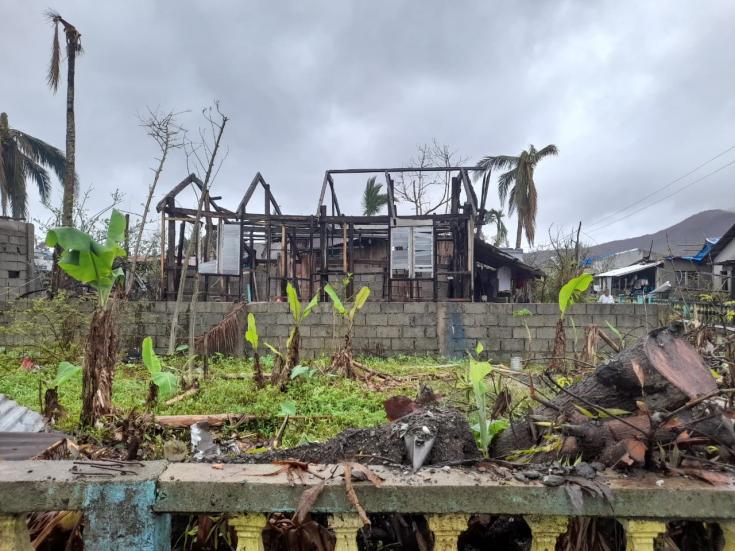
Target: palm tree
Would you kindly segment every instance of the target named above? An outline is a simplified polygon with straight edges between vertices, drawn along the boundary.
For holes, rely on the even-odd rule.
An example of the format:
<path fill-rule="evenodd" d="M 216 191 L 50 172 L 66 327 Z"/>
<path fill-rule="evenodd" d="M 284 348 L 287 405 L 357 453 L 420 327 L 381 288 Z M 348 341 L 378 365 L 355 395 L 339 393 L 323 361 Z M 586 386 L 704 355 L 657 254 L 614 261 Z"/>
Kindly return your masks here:
<path fill-rule="evenodd" d="M 0 199 L 3 217 L 7 215 L 9 203 L 12 216 L 16 218 L 24 218 L 27 213 L 27 201 L 26 184 L 28 179 L 32 180 L 37 186 L 42 201 L 48 201 L 50 190 L 50 177 L 45 167 L 51 168 L 62 182 L 65 174 L 65 163 L 64 154 L 58 149 L 41 140 L 14 128 L 10 128 L 7 114 L 3 112 L 0 116 Z"/>
<path fill-rule="evenodd" d="M 378 214 L 383 206 L 388 205 L 388 195 L 381 192 L 383 185 L 384 184 L 376 183 L 376 175 L 368 178 L 362 199 L 363 214 L 367 216 L 372 216 Z"/>
<path fill-rule="evenodd" d="M 499 247 L 504 245 L 507 246 L 508 242 L 508 231 L 504 222 L 505 214 L 501 209 L 489 209 L 485 215 L 485 224 L 495 224 L 496 229 L 496 233 L 493 239 L 493 245 Z"/>
<path fill-rule="evenodd" d="M 59 23 L 63 26 L 66 39 L 67 71 L 66 143 L 66 169 L 63 183 L 62 220 L 62 226 L 73 226 L 73 210 L 75 195 L 75 130 L 74 97 L 75 64 L 76 56 L 82 53 L 81 35 L 74 26 L 64 19 L 55 11 L 50 10 L 45 14 L 54 27 L 54 35 L 52 45 L 52 54 L 47 79 L 48 84 L 54 93 L 58 90 L 61 60 L 59 38 Z"/>
<path fill-rule="evenodd" d="M 534 179 L 534 171 L 539 161 L 550 155 L 558 155 L 558 148 L 551 143 L 538 151 L 532 144 L 518 156 L 485 156 L 477 165 L 483 169 L 484 177 L 488 181 L 492 169 L 510 169 L 498 177 L 498 193 L 502 206 L 508 199 L 508 212 L 511 216 L 517 210 L 518 222 L 516 240 L 516 249 L 521 247 L 522 235 L 525 230 L 529 245 L 533 244 L 535 233 L 535 220 L 537 212 L 537 191 Z"/>

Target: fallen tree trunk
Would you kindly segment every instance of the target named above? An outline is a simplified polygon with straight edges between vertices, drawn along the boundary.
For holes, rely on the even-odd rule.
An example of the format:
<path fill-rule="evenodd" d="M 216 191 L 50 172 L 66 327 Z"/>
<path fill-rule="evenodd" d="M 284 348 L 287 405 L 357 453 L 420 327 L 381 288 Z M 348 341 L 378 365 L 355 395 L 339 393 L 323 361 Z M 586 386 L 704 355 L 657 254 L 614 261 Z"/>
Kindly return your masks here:
<path fill-rule="evenodd" d="M 678 435 L 677 427 L 707 436 L 729 448 L 735 447 L 735 433 L 730 422 L 719 422 L 723 412 L 714 404 L 701 404 L 681 412 L 682 419 L 669 419 L 668 415 L 690 402 L 717 392 L 717 387 L 709 369 L 695 349 L 680 337 L 675 328 L 656 329 L 594 370 L 591 375 L 559 392 L 552 400 L 534 411 L 526 420 L 514 423 L 496 439 L 491 451 L 494 457 L 505 457 L 518 450 L 528 450 L 541 443 L 544 430 L 537 425 L 540 420 L 552 421 L 562 432 L 561 455 L 580 456 L 587 460 L 597 459 L 611 465 L 622 459 L 633 459 L 632 463 L 639 463 L 641 454 L 654 442 L 671 441 Z M 611 409 L 637 413 L 633 416 L 610 413 Z"/>
<path fill-rule="evenodd" d="M 195 414 L 193 415 L 162 415 L 154 417 L 157 425 L 169 427 L 188 427 L 196 423 L 203 422 L 207 422 L 210 427 L 216 427 L 224 425 L 226 423 L 234 423 L 258 420 L 266 420 L 275 419 L 275 416 L 238 414 Z M 327 415 L 311 415 L 309 416 L 291 416 L 292 420 L 331 418 Z"/>

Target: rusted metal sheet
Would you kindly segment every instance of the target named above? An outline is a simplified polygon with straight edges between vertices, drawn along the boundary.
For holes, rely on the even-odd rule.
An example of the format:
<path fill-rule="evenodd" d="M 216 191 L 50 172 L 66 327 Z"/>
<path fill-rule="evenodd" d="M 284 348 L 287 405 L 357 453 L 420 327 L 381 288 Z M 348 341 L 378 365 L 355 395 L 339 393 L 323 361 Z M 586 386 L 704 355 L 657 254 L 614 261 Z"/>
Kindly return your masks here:
<path fill-rule="evenodd" d="M 66 439 L 66 435 L 58 432 L 0 432 L 0 461 L 12 461 L 25 460 L 42 457 L 46 458 L 44 454 L 52 448 L 56 449 L 63 444 Z"/>
<path fill-rule="evenodd" d="M 691 399 L 710 394 L 717 391 L 717 385 L 709 369 L 702 358 L 693 347 L 683 340 L 673 337 L 668 331 L 662 331 L 653 338 L 649 338 L 645 345 L 645 350 L 651 364 L 659 373 Z"/>

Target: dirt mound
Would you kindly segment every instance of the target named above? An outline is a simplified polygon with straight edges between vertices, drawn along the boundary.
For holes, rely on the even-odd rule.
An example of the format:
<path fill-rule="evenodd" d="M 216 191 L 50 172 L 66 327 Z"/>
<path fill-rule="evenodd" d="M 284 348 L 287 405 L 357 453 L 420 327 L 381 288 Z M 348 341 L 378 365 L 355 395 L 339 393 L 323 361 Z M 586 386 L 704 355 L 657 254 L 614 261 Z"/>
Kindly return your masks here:
<path fill-rule="evenodd" d="M 435 436 L 434 444 L 424 464 L 429 465 L 446 464 L 478 460 L 482 458 L 465 417 L 461 412 L 451 409 L 433 407 L 415 412 L 386 425 L 368 429 L 347 429 L 335 437 L 323 443 L 305 445 L 283 450 L 277 450 L 260 454 L 242 455 L 227 458 L 226 461 L 234 463 L 267 463 L 279 460 L 294 459 L 310 463 L 337 463 L 348 460 L 352 460 L 365 464 L 410 464 L 403 435 L 421 432 Z"/>

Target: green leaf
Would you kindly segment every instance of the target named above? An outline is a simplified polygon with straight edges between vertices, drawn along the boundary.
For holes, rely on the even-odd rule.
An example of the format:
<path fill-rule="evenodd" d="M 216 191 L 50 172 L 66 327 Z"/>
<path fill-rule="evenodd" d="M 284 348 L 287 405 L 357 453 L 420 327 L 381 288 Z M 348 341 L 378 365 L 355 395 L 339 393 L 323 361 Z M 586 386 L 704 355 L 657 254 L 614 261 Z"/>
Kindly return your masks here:
<path fill-rule="evenodd" d="M 162 365 L 160 360 L 154 351 L 152 338 L 148 336 L 143 339 L 141 351 L 143 362 L 153 379 L 156 374 L 161 372 Z"/>
<path fill-rule="evenodd" d="M 599 417 L 604 418 L 608 418 L 613 416 L 617 416 L 619 417 L 631 415 L 632 413 L 629 411 L 618 408 L 605 408 L 605 410 L 599 410 Z"/>
<path fill-rule="evenodd" d="M 177 353 L 189 351 L 188 350 L 189 347 L 188 344 L 181 344 L 177 346 L 176 345 L 175 352 L 177 352 Z"/>
<path fill-rule="evenodd" d="M 513 312 L 513 317 L 529 317 L 533 316 L 533 314 L 530 310 L 526 308 L 521 309 Z"/>
<path fill-rule="evenodd" d="M 259 338 L 257 330 L 255 318 L 252 313 L 248 313 L 247 320 L 247 330 L 245 334 L 245 337 L 248 343 L 250 344 L 254 351 L 258 351 Z"/>
<path fill-rule="evenodd" d="M 63 360 L 58 366 L 56 376 L 51 385 L 53 387 L 58 387 L 67 381 L 82 374 L 82 367 Z"/>
<path fill-rule="evenodd" d="M 486 376 L 492 372 L 492 367 L 489 362 L 483 362 L 472 360 L 471 359 L 470 364 L 469 378 L 472 385 L 474 387 L 484 386 L 483 382 Z"/>
<path fill-rule="evenodd" d="M 562 316 L 565 314 L 569 307 L 577 302 L 581 296 L 589 287 L 593 280 L 593 275 L 585 273 L 570 280 L 562 287 L 559 293 L 559 306 Z"/>
<path fill-rule="evenodd" d="M 277 349 L 274 346 L 267 342 L 264 342 L 264 345 L 272 352 L 276 355 L 282 358 L 283 358 L 283 354 Z"/>
<path fill-rule="evenodd" d="M 297 323 L 301 321 L 301 304 L 298 297 L 297 293 L 295 289 L 290 282 L 287 285 L 287 296 L 289 305 L 292 315 L 294 319 Z"/>
<path fill-rule="evenodd" d="M 109 222 L 107 234 L 108 246 L 123 242 L 125 233 L 126 224 L 124 216 L 118 211 L 113 209 Z"/>
<path fill-rule="evenodd" d="M 317 292 L 304 309 L 302 316 L 302 320 L 306 319 L 310 314 L 314 307 L 318 304 L 319 298 L 319 292 Z"/>
<path fill-rule="evenodd" d="M 165 398 L 175 394 L 178 386 L 178 378 L 174 373 L 167 371 L 160 371 L 152 375 L 152 382 L 158 387 L 161 398 Z"/>
<path fill-rule="evenodd" d="M 279 416 L 292 416 L 296 414 L 296 402 L 292 400 L 288 400 L 280 403 L 280 411 Z"/>
<path fill-rule="evenodd" d="M 335 309 L 339 313 L 344 316 L 346 316 L 347 312 L 339 297 L 333 287 L 328 283 L 324 288 L 324 290 L 327 294 L 331 300 Z"/>
<path fill-rule="evenodd" d="M 352 308 L 349 313 L 349 318 L 352 320 L 356 314 L 364 305 L 369 297 L 371 291 L 369 287 L 363 286 L 360 290 L 355 297 Z"/>
<path fill-rule="evenodd" d="M 290 379 L 295 379 L 301 377 L 309 378 L 314 375 L 315 369 L 309 366 L 298 365 L 293 368 L 290 375 Z"/>
<path fill-rule="evenodd" d="M 484 351 L 484 347 L 482 343 L 480 342 L 478 342 L 475 349 L 475 352 L 478 357 Z"/>
<path fill-rule="evenodd" d="M 605 322 L 607 326 L 615 335 L 621 342 L 621 343 L 624 342 L 624 338 L 620 331 L 608 321 L 606 319 L 606 322 Z"/>
<path fill-rule="evenodd" d="M 586 417 L 591 418 L 597 418 L 598 416 L 597 414 L 579 405 L 575 404 L 574 403 L 574 407 L 581 413 Z"/>
<path fill-rule="evenodd" d="M 125 251 L 118 245 L 124 238 L 125 223 L 124 218 L 119 212 L 113 211 L 108 228 L 108 236 L 105 246 L 95 242 L 89 235 L 74 228 L 60 227 L 49 230 L 45 242 L 50 246 L 60 246 L 63 250 L 58 262 L 59 267 L 75 280 L 89 285 L 98 291 L 100 306 L 105 304 L 116 281 L 124 276 L 122 268 L 112 268 L 115 258 L 125 256 Z"/>

